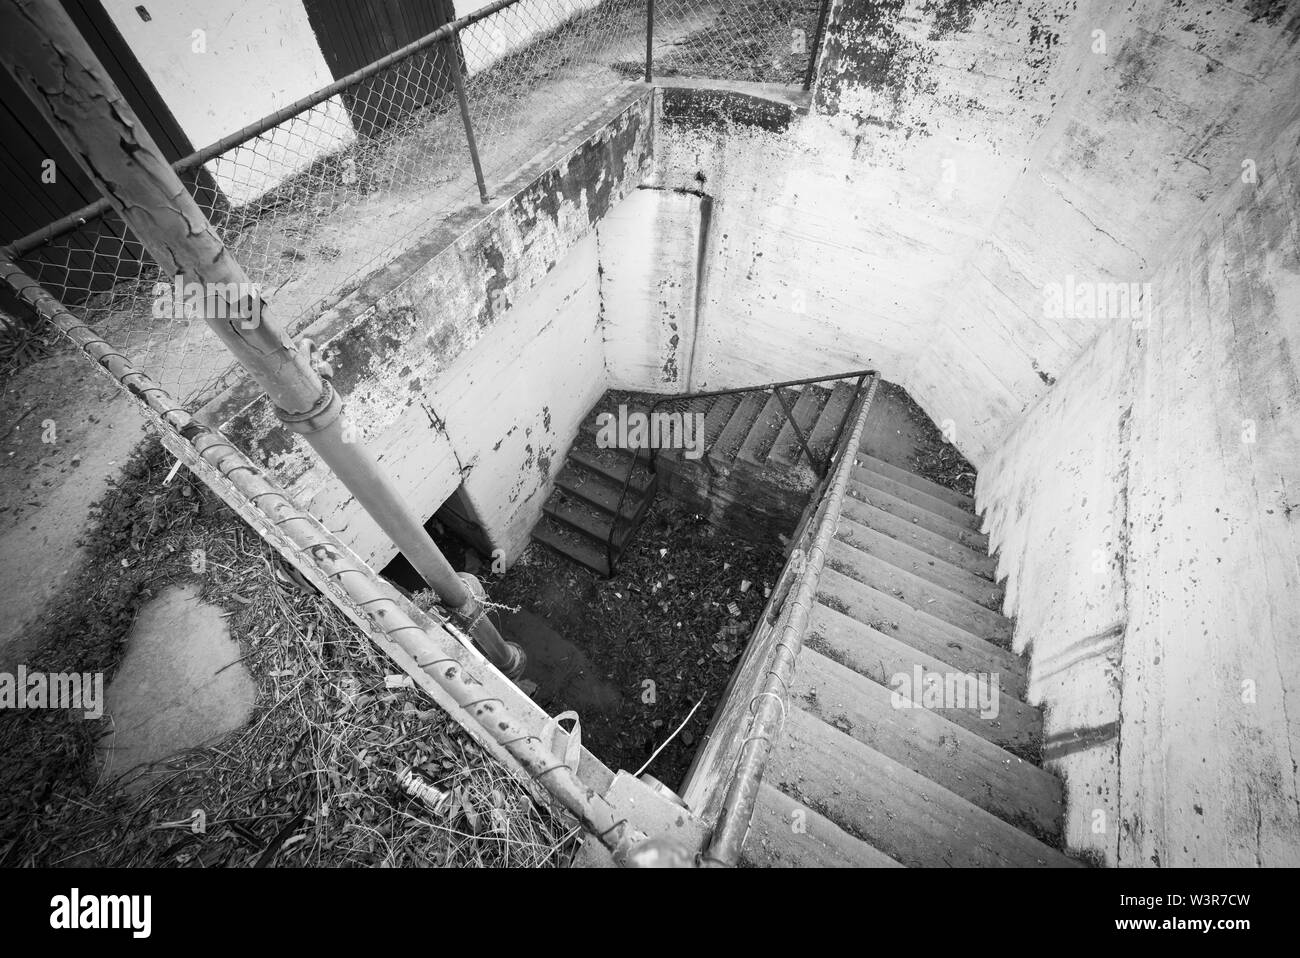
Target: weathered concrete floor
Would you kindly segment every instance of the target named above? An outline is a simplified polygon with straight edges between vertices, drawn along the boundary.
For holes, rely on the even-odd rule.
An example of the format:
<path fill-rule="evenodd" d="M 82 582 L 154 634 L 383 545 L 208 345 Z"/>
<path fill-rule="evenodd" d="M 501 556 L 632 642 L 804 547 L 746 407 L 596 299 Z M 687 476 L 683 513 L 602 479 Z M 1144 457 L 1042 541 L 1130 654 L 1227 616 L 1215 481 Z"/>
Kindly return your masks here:
<path fill-rule="evenodd" d="M 106 777 L 117 777 L 132 769 L 215 740 L 246 723 L 255 702 L 256 688 L 247 670 L 239 660 L 239 647 L 231 638 L 221 609 L 200 600 L 196 586 L 170 586 L 143 608 L 130 634 L 124 659 L 106 694 L 105 714 L 113 730 L 100 747 Z"/>
<path fill-rule="evenodd" d="M 23 369 L 8 383 L 0 400 L 0 422 L 12 424 L 0 432 L 0 583 L 0 670 L 11 670 L 29 650 L 29 638 L 46 602 L 64 588 L 80 557 L 79 537 L 85 532 L 90 505 L 105 493 L 108 480 L 122 467 L 131 449 L 143 438 L 143 419 L 126 397 L 79 353 L 68 352 Z"/>

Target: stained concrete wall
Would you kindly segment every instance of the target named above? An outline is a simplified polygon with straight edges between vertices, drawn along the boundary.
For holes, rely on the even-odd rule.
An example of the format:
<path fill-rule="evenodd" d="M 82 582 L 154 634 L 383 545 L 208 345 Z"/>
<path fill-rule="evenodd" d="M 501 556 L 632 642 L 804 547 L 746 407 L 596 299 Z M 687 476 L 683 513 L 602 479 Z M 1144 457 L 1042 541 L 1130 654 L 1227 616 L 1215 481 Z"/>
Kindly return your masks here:
<path fill-rule="evenodd" d="M 597 229 L 601 264 L 601 314 L 606 367 L 612 388 L 667 393 L 691 391 L 690 373 L 697 340 L 698 269 L 710 200 L 688 191 L 639 189 L 614 208 Z"/>
<path fill-rule="evenodd" d="M 1053 3 L 908 0 L 836 0 L 809 115 L 794 96 L 792 113 L 719 95 L 711 102 L 666 91 L 658 123 L 655 184 L 664 188 L 700 189 L 714 198 L 696 364 L 697 380 L 718 386 L 860 366 L 874 366 L 910 390 L 935 421 L 953 420 L 957 444 L 977 465 L 1106 324 L 1104 314 L 1046 315 L 1043 289 L 1054 283 L 1143 283 L 1176 230 L 1204 210 L 1208 198 L 1241 175 L 1246 145 L 1300 86 L 1295 44 L 1300 28 L 1300 2 L 1247 5 L 1212 2 L 1192 10 L 1153 0 L 1092 0 L 1065 7 Z M 782 93 L 748 89 L 776 100 Z"/>
<path fill-rule="evenodd" d="M 376 453 L 403 494 L 423 516 L 431 516 L 461 482 L 490 542 L 512 560 L 524 547 L 581 419 L 607 387 L 600 323 L 600 277 L 595 226 L 644 177 L 649 165 L 651 95 L 632 88 L 493 192 L 504 198 L 491 207 L 470 207 L 431 227 L 426 239 L 375 274 L 302 334 L 324 349 L 359 435 Z M 305 442 L 279 424 L 268 404 L 247 381 L 228 391 L 204 411 L 205 420 L 221 423 L 251 458 L 268 469 L 366 561 L 380 568 L 396 554 L 392 545 L 335 479 L 319 465 Z"/>
<path fill-rule="evenodd" d="M 1250 147 L 1261 171 L 1257 181 L 1227 187 L 1154 266 L 1151 276 L 1154 316 L 1108 325 L 1021 423 L 981 472 L 978 493 L 1002 573 L 1009 575 L 1008 611 L 1018 616 L 1016 643 L 1031 652 L 1031 698 L 1047 704 L 1047 757 L 1067 779 L 1069 842 L 1121 865 L 1295 865 L 1300 863 L 1300 792 L 1296 754 L 1300 731 L 1300 349 L 1300 102 L 1279 116 L 1281 131 Z"/>

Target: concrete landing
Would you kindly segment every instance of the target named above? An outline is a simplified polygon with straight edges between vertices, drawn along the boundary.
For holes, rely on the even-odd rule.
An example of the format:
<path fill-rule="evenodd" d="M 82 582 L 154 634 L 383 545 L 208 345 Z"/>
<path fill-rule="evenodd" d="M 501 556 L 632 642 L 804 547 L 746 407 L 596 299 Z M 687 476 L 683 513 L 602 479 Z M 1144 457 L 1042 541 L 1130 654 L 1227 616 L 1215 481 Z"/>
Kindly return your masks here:
<path fill-rule="evenodd" d="M 221 609 L 200 600 L 196 586 L 171 586 L 143 608 L 128 638 L 127 652 L 106 694 L 105 714 L 113 731 L 102 743 L 100 755 L 106 777 L 116 777 L 136 767 L 156 762 L 189 748 L 209 743 L 246 723 L 255 702 L 256 688 L 246 668 L 239 662 L 239 646 L 231 639 Z M 147 776 L 141 776 L 130 783 L 135 787 Z"/>

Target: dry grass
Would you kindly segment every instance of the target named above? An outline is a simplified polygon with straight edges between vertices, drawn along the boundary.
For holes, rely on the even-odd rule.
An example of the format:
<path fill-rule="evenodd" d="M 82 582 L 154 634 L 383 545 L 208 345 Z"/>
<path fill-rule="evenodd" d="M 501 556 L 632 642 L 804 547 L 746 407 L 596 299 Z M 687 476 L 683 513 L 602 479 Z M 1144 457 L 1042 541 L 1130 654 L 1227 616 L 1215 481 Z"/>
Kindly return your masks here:
<path fill-rule="evenodd" d="M 398 672 L 328 601 L 296 583 L 276 554 L 185 470 L 164 485 L 172 461 L 155 439 L 144 443 L 99 507 L 84 569 L 41 629 L 46 640 L 27 667 L 47 671 L 104 671 L 107 683 L 121 658 L 131 623 L 142 604 L 170 583 L 196 582 L 204 599 L 228 610 L 231 633 L 259 691 L 253 718 L 245 727 L 218 742 L 133 774 L 132 781 L 101 782 L 94 746 L 108 725 L 57 712 L 16 712 L 0 717 L 0 864 L 130 866 L 362 866 L 537 867 L 561 864 L 573 849 L 566 825 L 535 805 L 516 782 Z M 408 770 L 426 787 L 424 802 L 398 784 Z M 197 576 L 189 563 L 194 548 L 206 549 L 206 571 Z M 195 829 L 195 809 L 203 810 L 204 828 Z"/>

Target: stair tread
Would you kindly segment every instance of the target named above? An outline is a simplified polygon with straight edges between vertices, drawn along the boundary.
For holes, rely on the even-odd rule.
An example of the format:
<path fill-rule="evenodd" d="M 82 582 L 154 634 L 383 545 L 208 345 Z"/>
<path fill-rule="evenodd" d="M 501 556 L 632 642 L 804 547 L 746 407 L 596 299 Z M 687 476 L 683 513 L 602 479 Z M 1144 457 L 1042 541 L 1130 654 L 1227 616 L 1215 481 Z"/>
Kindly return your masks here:
<path fill-rule="evenodd" d="M 939 535 L 978 553 L 985 554 L 988 550 L 988 537 L 971 528 L 953 523 L 944 517 L 904 500 L 898 498 L 886 491 L 866 485 L 851 476 L 845 499 L 866 503 L 891 514 L 905 521 Z"/>
<path fill-rule="evenodd" d="M 793 416 L 806 441 L 810 437 L 812 428 L 820 411 L 829 395 L 828 391 L 815 385 L 807 385 L 801 391 L 792 408 Z M 768 454 L 768 461 L 788 465 L 796 464 L 805 455 L 793 424 L 787 419 L 781 426 Z"/>
<path fill-rule="evenodd" d="M 856 454 L 856 458 L 862 466 L 887 477 L 906 484 L 935 498 L 941 499 L 974 515 L 977 511 L 975 499 L 935 482 L 907 469 L 881 459 L 872 455 L 866 451 L 866 440 L 863 445 Z"/>
<path fill-rule="evenodd" d="M 742 443 L 763 405 L 763 398 L 756 393 L 744 393 L 736 406 L 716 442 L 708 450 L 708 457 L 725 466 L 733 462 Z"/>
<path fill-rule="evenodd" d="M 820 411 L 811 431 L 809 445 L 819 460 L 824 460 L 832 451 L 832 447 L 839 432 L 841 422 L 854 397 L 856 381 L 851 382 L 839 381 L 830 389 L 830 395 Z M 846 422 L 845 429 L 849 429 Z"/>
<path fill-rule="evenodd" d="M 614 522 L 613 515 L 586 502 L 566 495 L 565 489 L 556 488 L 543 507 L 544 513 L 579 532 L 603 543 L 607 541 Z M 616 554 L 621 551 L 633 530 L 630 524 L 624 522 L 612 542 Z"/>
<path fill-rule="evenodd" d="M 765 394 L 767 398 L 749 430 L 737 453 L 737 458 L 756 464 L 761 465 L 766 461 L 767 453 L 786 419 L 780 400 L 773 391 Z"/>
<path fill-rule="evenodd" d="M 806 808 L 776 788 L 764 783 L 760 787 L 745 844 L 742 861 L 750 866 L 777 867 L 895 868 L 902 866 L 879 850 L 851 835 L 813 809 Z"/>
<path fill-rule="evenodd" d="M 982 519 L 971 510 L 950 503 L 872 469 L 855 462 L 852 472 L 853 480 L 864 486 L 881 491 L 945 519 L 955 525 L 978 532 L 982 525 Z"/>
<path fill-rule="evenodd" d="M 926 672 L 961 671 L 953 664 L 910 645 L 818 601 L 813 608 L 805 641 L 808 647 L 880 685 L 888 687 L 892 677 L 899 674 L 912 675 L 918 666 Z M 999 713 L 995 720 L 987 720 L 968 710 L 933 709 L 953 723 L 1025 759 L 1038 762 L 1041 752 L 1043 719 L 1040 711 L 1009 692 L 1006 676 L 999 674 Z"/>
<path fill-rule="evenodd" d="M 836 539 L 856 549 L 875 555 L 897 567 L 964 597 L 996 613 L 1001 609 L 1005 591 L 1003 587 L 946 560 L 863 524 L 842 512 L 836 533 Z"/>
<path fill-rule="evenodd" d="M 993 583 L 996 577 L 996 558 L 919 525 L 859 498 L 846 494 L 840 515 L 913 547 Z"/>
<path fill-rule="evenodd" d="M 907 866 L 1002 867 L 1068 867 L 1076 864 L 1055 849 L 801 709 L 791 707 L 783 733 L 772 749 L 764 779 L 795 799 L 819 812 L 850 834 Z"/>
<path fill-rule="evenodd" d="M 532 538 L 605 577 L 609 574 L 608 559 L 603 544 L 598 544 L 589 537 L 562 527 L 551 517 L 544 515 L 540 522 L 533 528 Z"/>
<path fill-rule="evenodd" d="M 622 494 L 622 484 L 614 482 L 597 472 L 587 470 L 568 461 L 556 477 L 556 486 L 612 514 L 618 511 Z M 627 517 L 634 515 L 646 497 L 644 492 L 630 486 L 622 503 L 622 516 Z"/>
<path fill-rule="evenodd" d="M 897 598 L 827 567 L 823 569 L 818 591 L 818 601 L 951 665 L 961 671 L 998 672 L 1009 695 L 1024 696 L 1026 682 L 1023 663 L 1009 651 L 924 612 L 919 612 Z"/>
<path fill-rule="evenodd" d="M 944 716 L 958 710 L 979 712 L 981 705 L 998 712 L 1002 696 L 981 703 L 975 696 L 967 699 L 968 707 L 937 712 L 918 706 L 899 707 L 891 690 L 805 646 L 800 654 L 790 696 L 806 711 L 831 724 L 863 744 L 891 758 L 1016 827 L 1039 836 L 1059 836 L 1062 813 L 1062 787 L 1058 777 L 950 721 Z"/>
<path fill-rule="evenodd" d="M 599 473 L 621 485 L 631 473 L 632 477 L 631 487 L 638 492 L 643 491 L 653 481 L 647 465 L 647 455 L 643 453 L 639 463 L 631 453 L 615 449 L 601 449 L 592 444 L 576 442 L 569 448 L 568 460 L 579 464 L 591 471 Z"/>
<path fill-rule="evenodd" d="M 715 397 L 706 415 L 705 424 L 706 449 L 711 448 L 730 419 L 736 408 L 740 404 L 742 397 L 737 395 Z"/>
<path fill-rule="evenodd" d="M 896 597 L 916 610 L 932 615 L 993 643 L 1009 648 L 1012 642 L 1013 626 L 1011 620 L 960 594 L 894 565 L 881 557 L 835 538 L 828 548 L 826 563 L 837 571 Z"/>

